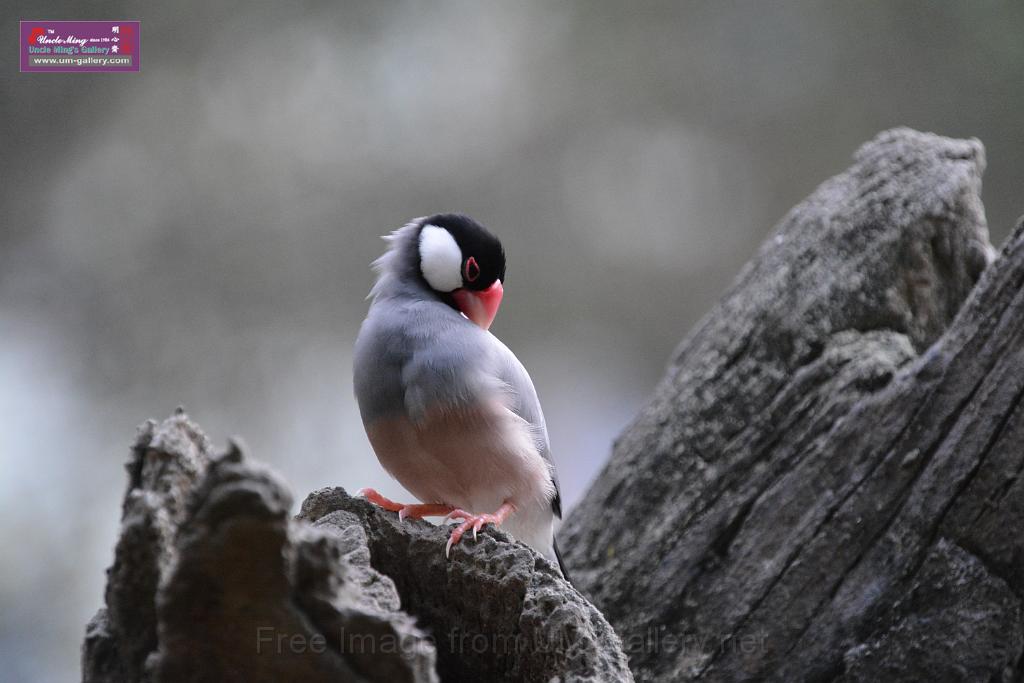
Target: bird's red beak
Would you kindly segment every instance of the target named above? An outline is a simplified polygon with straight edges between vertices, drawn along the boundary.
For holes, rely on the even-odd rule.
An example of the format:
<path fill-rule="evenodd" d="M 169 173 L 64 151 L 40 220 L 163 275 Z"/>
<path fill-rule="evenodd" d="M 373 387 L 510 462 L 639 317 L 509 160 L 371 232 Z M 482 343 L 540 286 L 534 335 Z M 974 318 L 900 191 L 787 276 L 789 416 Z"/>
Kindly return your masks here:
<path fill-rule="evenodd" d="M 485 330 L 489 328 L 498 311 L 503 295 L 503 287 L 500 280 L 496 280 L 493 284 L 483 291 L 474 291 L 461 288 L 452 292 L 452 296 L 459 310 L 470 320 Z"/>

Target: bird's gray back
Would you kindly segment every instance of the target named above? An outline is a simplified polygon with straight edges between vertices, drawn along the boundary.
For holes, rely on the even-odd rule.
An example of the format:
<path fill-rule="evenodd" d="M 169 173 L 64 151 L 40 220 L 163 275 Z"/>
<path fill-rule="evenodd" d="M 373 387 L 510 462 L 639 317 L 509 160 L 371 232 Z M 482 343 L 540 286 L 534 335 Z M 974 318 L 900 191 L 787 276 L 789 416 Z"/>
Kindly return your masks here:
<path fill-rule="evenodd" d="M 471 404 L 497 388 L 497 382 L 486 373 L 490 360 L 480 336 L 483 331 L 440 302 L 417 300 L 399 301 L 386 298 L 373 303 L 360 331 L 355 350 L 354 365 L 355 391 L 364 423 L 369 424 L 378 418 L 403 414 L 415 421 L 421 420 L 428 408 L 453 408 Z"/>

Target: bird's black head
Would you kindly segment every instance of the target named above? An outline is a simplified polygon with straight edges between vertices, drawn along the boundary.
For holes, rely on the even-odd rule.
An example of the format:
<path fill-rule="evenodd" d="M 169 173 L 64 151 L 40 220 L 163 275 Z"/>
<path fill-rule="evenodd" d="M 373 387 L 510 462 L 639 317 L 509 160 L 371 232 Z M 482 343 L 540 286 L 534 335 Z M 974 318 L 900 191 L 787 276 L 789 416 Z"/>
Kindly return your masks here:
<path fill-rule="evenodd" d="M 505 281 L 505 254 L 500 241 L 478 222 L 466 215 L 457 213 L 433 215 L 423 221 L 424 230 L 431 227 L 442 229 L 450 235 L 458 249 L 458 276 L 461 282 L 456 286 L 475 291 L 482 291 L 498 280 Z M 420 244 L 421 269 L 430 286 L 439 291 L 451 291 L 455 278 L 451 266 L 455 259 L 455 253 L 450 247 L 450 243 L 442 233 L 430 231 L 421 233 Z"/>
<path fill-rule="evenodd" d="M 486 329 L 490 325 L 500 303 L 505 275 L 505 254 L 500 241 L 479 223 L 464 214 L 450 213 L 434 215 L 422 220 L 418 242 L 419 267 L 423 279 L 446 302 Z"/>

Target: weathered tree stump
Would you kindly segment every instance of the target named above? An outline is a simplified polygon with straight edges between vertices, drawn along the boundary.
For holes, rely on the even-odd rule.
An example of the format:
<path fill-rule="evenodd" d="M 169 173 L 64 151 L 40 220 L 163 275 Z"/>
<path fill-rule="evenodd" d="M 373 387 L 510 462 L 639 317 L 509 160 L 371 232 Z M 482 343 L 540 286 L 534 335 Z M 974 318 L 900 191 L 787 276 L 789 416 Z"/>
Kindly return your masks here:
<path fill-rule="evenodd" d="M 184 414 L 144 426 L 132 453 L 121 535 L 107 582 L 106 604 L 88 626 L 82 657 L 85 681 L 324 681 L 645 680 L 1022 680 L 1024 586 L 1024 416 L 1024 226 L 1017 229 L 993 265 L 980 194 L 982 145 L 899 129 L 884 133 L 861 149 L 851 169 L 827 182 L 787 216 L 721 302 L 680 346 L 651 401 L 617 442 L 610 461 L 559 535 L 580 594 L 534 551 L 491 528 L 444 559 L 446 531 L 422 522 L 405 522 L 336 488 L 314 492 L 290 520 L 290 494 L 273 474 L 247 461 L 235 445 L 220 457 Z"/>
<path fill-rule="evenodd" d="M 600 614 L 547 561 L 498 530 L 484 529 L 477 543 L 462 544 L 445 559 L 446 530 L 421 521 L 398 522 L 397 516 L 337 489 L 322 489 L 307 498 L 297 519 L 289 519 L 291 496 L 274 474 L 246 460 L 236 445 L 218 457 L 197 426 L 182 412 L 159 424 L 144 424 L 133 450 L 120 539 L 109 574 L 105 605 L 88 625 L 83 654 L 83 677 L 86 682 L 177 681 L 326 681 L 395 683 L 502 680 L 632 680 L 617 637 Z"/>
<path fill-rule="evenodd" d="M 575 578 L 622 636 L 637 680 L 1020 680 L 1022 643 L 1021 597 L 1024 586 L 1024 422 L 1020 408 L 1024 377 L 1024 234 L 1017 229 L 998 260 L 986 270 L 990 248 L 979 193 L 984 151 L 978 142 L 947 139 L 903 129 L 886 132 L 859 150 L 854 167 L 827 182 L 786 217 L 725 298 L 681 345 L 653 398 L 617 443 L 609 463 L 562 530 L 561 543 Z"/>

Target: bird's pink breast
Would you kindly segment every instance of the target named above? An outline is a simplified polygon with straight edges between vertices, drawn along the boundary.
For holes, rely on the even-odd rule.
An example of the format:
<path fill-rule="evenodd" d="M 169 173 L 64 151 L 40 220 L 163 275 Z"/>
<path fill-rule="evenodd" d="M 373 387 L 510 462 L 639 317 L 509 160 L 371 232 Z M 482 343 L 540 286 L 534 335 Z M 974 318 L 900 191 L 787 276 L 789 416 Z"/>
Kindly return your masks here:
<path fill-rule="evenodd" d="M 384 468 L 415 496 L 425 503 L 444 503 L 476 512 L 493 512 L 506 500 L 520 508 L 548 503 L 552 486 L 546 464 L 538 452 L 530 425 L 499 403 L 494 402 L 478 408 L 434 411 L 415 423 L 406 416 L 379 419 L 366 428 L 370 441 Z"/>

